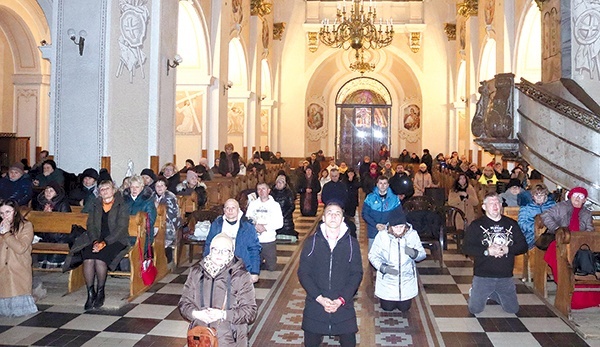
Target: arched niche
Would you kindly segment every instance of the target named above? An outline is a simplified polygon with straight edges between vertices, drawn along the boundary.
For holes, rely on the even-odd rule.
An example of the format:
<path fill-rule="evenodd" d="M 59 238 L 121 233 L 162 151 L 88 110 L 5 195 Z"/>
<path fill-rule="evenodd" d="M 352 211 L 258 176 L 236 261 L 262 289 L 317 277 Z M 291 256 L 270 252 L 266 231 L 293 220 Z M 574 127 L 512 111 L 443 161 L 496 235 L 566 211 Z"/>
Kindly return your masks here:
<path fill-rule="evenodd" d="M 496 74 L 496 41 L 490 37 L 486 42 L 483 49 L 481 57 L 481 62 L 479 68 L 479 81 L 483 81 L 492 79 Z"/>
<path fill-rule="evenodd" d="M 242 149 L 244 148 L 246 141 L 245 135 L 247 135 L 245 130 L 248 123 L 249 102 L 248 95 L 249 85 L 248 72 L 248 68 L 245 50 L 239 38 L 235 37 L 229 41 L 228 73 L 229 81 L 231 85 L 228 95 L 228 131 L 227 142 L 233 143 L 235 148 Z"/>
<path fill-rule="evenodd" d="M 265 59 L 261 59 L 261 91 L 259 96 L 261 101 L 260 118 L 260 145 L 262 149 L 265 145 L 270 145 L 271 131 L 271 127 L 273 123 L 273 106 L 274 104 L 272 94 L 272 83 L 271 70 L 268 61 Z"/>
<path fill-rule="evenodd" d="M 336 110 L 336 159 L 356 166 L 366 154 L 375 159 L 381 145 L 389 146 L 391 139 L 391 121 L 392 99 L 388 88 L 376 79 L 368 77 L 358 77 L 349 81 L 340 88 L 335 98 Z M 317 128 L 323 120 L 323 115 L 309 105 L 308 122 L 308 128 Z"/>
<path fill-rule="evenodd" d="M 49 129 L 49 79 L 50 63 L 42 59 L 42 55 L 38 47 L 39 42 L 43 40 L 50 44 L 50 32 L 42 10 L 35 0 L 14 1 L 0 0 L 0 133 L 15 133 L 17 137 L 29 138 L 29 147 L 22 147 L 22 151 L 18 153 L 20 158 L 26 158 L 30 161 L 35 159 L 35 146 L 41 146 L 47 148 Z"/>
<path fill-rule="evenodd" d="M 515 77 L 515 81 L 519 81 L 522 77 L 533 83 L 541 81 L 542 73 L 542 64 L 541 60 L 542 54 L 541 29 L 541 19 L 540 10 L 532 0 L 523 17 L 520 27 L 518 31 L 517 44 L 514 56 L 515 66 L 514 65 Z"/>
<path fill-rule="evenodd" d="M 177 158 L 183 158 L 178 164 L 182 164 L 183 159 L 192 157 L 195 161 L 202 156 L 201 150 L 207 148 L 206 141 L 206 136 L 202 136 L 207 123 L 208 105 L 208 93 L 211 83 L 211 60 L 209 40 L 205 17 L 200 6 L 192 2 L 180 1 L 179 6 L 177 53 L 184 59 L 177 68 L 177 80 L 175 106 L 175 144 Z"/>

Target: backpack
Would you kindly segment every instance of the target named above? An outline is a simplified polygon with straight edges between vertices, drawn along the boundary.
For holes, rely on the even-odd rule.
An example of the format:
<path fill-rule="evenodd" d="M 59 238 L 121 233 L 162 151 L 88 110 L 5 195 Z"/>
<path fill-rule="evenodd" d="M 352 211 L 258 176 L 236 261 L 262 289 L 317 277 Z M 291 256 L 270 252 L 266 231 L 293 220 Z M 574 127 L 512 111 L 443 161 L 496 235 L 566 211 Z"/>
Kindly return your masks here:
<path fill-rule="evenodd" d="M 590 248 L 588 244 L 582 244 L 576 253 L 573 260 L 573 267 L 575 274 L 580 276 L 595 275 L 596 269 L 595 262 L 595 258 L 593 253 Z"/>

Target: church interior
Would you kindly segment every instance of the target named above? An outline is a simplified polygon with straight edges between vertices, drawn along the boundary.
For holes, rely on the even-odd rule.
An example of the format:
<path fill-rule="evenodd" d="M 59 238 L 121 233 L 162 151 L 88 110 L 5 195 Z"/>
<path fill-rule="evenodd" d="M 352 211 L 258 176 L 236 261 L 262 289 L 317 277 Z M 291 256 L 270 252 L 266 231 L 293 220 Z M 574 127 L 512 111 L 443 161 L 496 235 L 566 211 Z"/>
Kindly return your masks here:
<path fill-rule="evenodd" d="M 480 168 L 497 161 L 510 171 L 524 161 L 541 174 L 548 190 L 563 193 L 575 187 L 585 187 L 596 230 L 600 231 L 600 65 L 600 3 L 589 0 L 161 0 L 0 0 L 0 165 L 3 173 L 15 162 L 24 158 L 34 164 L 42 150 L 47 150 L 60 169 L 77 174 L 89 167 L 107 169 L 119 185 L 128 170 L 159 169 L 169 161 L 181 169 L 187 159 L 206 158 L 211 167 L 227 143 L 247 162 L 267 145 L 273 153 L 280 152 L 294 172 L 310 154 L 322 150 L 323 154 L 356 169 L 365 155 L 376 159 L 382 145 L 386 145 L 394 162 L 405 149 L 420 156 L 424 149 L 447 156 L 454 152 Z M 418 265 L 420 293 L 408 314 L 381 311 L 373 294 L 374 280 L 366 255 L 366 227 L 358 212 L 355 221 L 363 254 L 365 275 L 355 301 L 359 323 L 359 346 L 600 346 L 600 311 L 566 314 L 554 306 L 552 297 L 541 295 L 523 273 L 516 286 L 521 309 L 518 314 L 508 314 L 494 305 L 483 314 L 473 315 L 466 310 L 473 267 L 450 238 L 442 262 L 431 255 Z M 108 301 L 106 310 L 83 312 L 84 293 L 62 296 L 48 286 L 48 298 L 38 303 L 39 313 L 32 317 L 0 319 L 0 345 L 75 346 L 184 346 L 188 324 L 176 308 L 189 268 L 200 259 L 193 256 L 133 299 Z M 263 273 L 255 286 L 259 313 L 249 332 L 250 346 L 302 346 L 301 316 L 304 295 L 296 275 L 302 242 L 314 229 L 321 217 L 304 217 L 296 210 L 294 218 L 299 236 L 298 244 L 277 244 L 277 270 Z M 108 279 L 113 291 L 124 291 L 118 279 Z M 324 346 L 340 345 L 333 337 L 326 337 Z"/>

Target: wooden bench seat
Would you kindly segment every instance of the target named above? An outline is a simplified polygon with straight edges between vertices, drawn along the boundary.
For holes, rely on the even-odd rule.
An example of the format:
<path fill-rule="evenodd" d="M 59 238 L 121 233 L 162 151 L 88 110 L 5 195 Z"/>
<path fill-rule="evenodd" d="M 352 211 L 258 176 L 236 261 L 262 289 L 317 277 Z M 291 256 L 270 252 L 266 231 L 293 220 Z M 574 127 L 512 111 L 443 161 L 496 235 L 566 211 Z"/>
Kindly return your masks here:
<path fill-rule="evenodd" d="M 599 288 L 587 288 L 581 289 L 587 291 L 600 291 L 600 280 L 593 275 L 583 276 L 575 276 L 572 263 L 575 255 L 581 245 L 585 244 L 589 245 L 590 249 L 597 252 L 600 251 L 600 230 L 597 229 L 593 232 L 571 232 L 566 228 L 559 228 L 556 233 L 557 255 L 557 273 L 558 279 L 555 306 L 564 316 L 570 318 L 571 308 L 571 301 L 573 293 L 578 290 L 577 285 L 597 285 Z"/>
<path fill-rule="evenodd" d="M 110 275 L 130 277 L 130 294 L 127 300 L 131 300 L 149 288 L 143 284 L 140 272 L 141 257 L 139 253 L 138 244 L 144 246 L 146 238 L 146 214 L 141 212 L 136 215 L 130 217 L 128 230 L 131 237 L 135 237 L 136 241 L 126 256 L 131 260 L 131 272 L 119 271 L 109 272 Z M 79 213 L 30 211 L 24 216 L 33 224 L 34 232 L 55 233 L 70 233 L 72 225 L 86 226 L 88 214 Z M 164 251 L 164 239 L 166 223 L 165 209 L 159 206 L 156 223 L 159 227 L 159 231 L 155 236 L 153 245 L 154 251 L 154 263 L 158 270 L 157 281 L 166 275 L 168 271 L 166 264 L 166 259 Z M 68 244 L 38 242 L 32 246 L 32 254 L 69 254 Z M 85 282 L 83 275 L 83 267 L 79 266 L 69 272 L 68 293 L 74 292 L 83 286 Z"/>

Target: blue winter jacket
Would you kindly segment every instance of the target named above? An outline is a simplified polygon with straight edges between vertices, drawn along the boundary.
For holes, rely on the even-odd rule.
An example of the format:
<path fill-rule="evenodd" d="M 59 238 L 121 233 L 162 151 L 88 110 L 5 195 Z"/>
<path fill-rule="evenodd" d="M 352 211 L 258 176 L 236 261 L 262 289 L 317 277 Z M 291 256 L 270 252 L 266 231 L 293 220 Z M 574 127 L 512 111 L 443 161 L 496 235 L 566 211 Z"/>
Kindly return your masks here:
<path fill-rule="evenodd" d="M 377 187 L 375 187 L 373 192 L 367 196 L 364 202 L 362 213 L 362 217 L 367 224 L 368 238 L 370 239 L 374 239 L 378 232 L 376 225 L 379 224 L 387 224 L 392 214 L 404 213 L 398 196 L 394 194 L 390 187 L 388 188 L 384 199 L 379 195 Z"/>
<path fill-rule="evenodd" d="M 155 221 L 157 217 L 157 211 L 154 202 L 154 193 L 150 187 L 145 187 L 135 200 L 131 196 L 131 192 L 129 188 L 125 189 L 123 193 L 123 198 L 129 209 L 129 215 L 135 215 L 139 212 L 146 212 L 150 221 L 150 225 L 151 231 L 147 240 L 152 245 L 154 238 L 154 234 L 153 229 Z M 147 249 L 147 244 L 144 248 Z"/>
<path fill-rule="evenodd" d="M 244 261 L 247 270 L 252 274 L 260 274 L 260 253 L 262 248 L 259 242 L 257 234 L 254 225 L 249 222 L 244 216 L 240 221 L 240 226 L 235 241 L 235 250 L 233 254 Z M 210 230 L 205 243 L 204 256 L 208 255 L 212 240 L 217 234 L 221 233 L 223 224 L 224 223 L 223 216 L 219 216 L 211 225 Z"/>
<path fill-rule="evenodd" d="M 556 204 L 554 200 L 549 196 L 548 199 L 543 205 L 538 205 L 532 201 L 525 206 L 521 206 L 519 210 L 518 221 L 519 226 L 522 232 L 526 239 L 529 249 L 533 248 L 535 240 L 534 229 L 534 220 L 537 215 L 547 210 Z"/>

